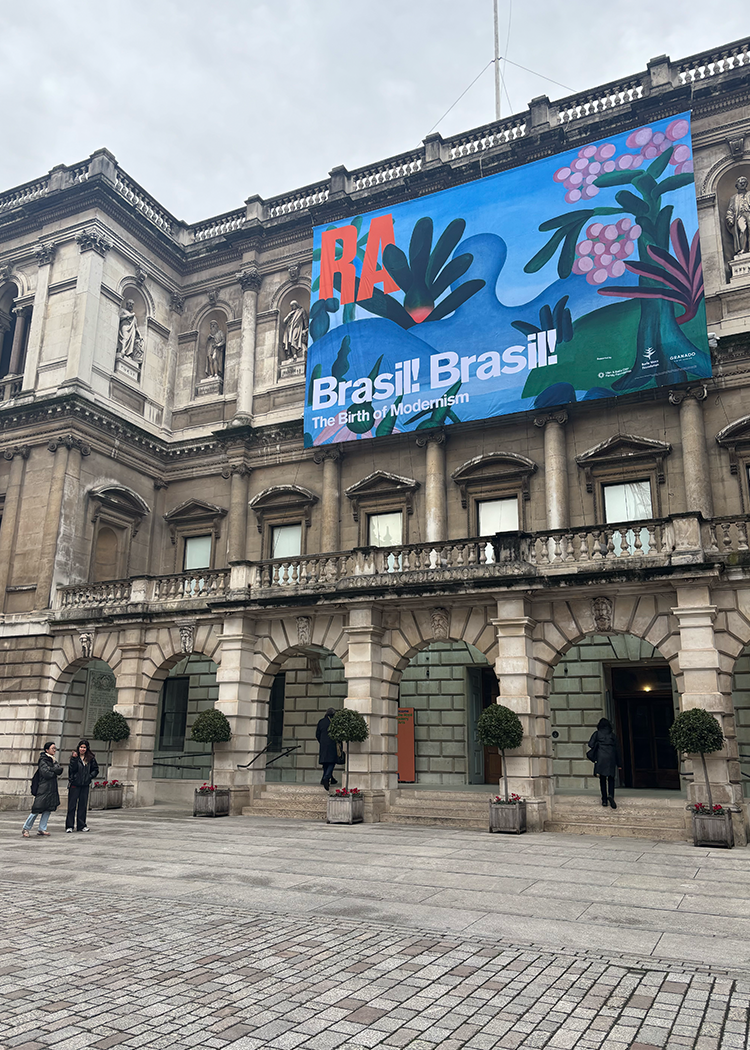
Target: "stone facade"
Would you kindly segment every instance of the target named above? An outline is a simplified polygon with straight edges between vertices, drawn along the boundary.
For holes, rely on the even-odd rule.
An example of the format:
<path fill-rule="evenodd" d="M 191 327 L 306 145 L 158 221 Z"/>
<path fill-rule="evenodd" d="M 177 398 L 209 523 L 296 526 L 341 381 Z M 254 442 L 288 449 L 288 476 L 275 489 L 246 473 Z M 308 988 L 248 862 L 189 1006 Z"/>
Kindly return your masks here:
<path fill-rule="evenodd" d="M 114 751 L 111 774 L 126 782 L 128 805 L 188 794 L 206 769 L 190 769 L 190 721 L 201 706 L 216 703 L 232 724 L 232 742 L 217 746 L 217 781 L 233 788 L 234 808 L 252 804 L 265 784 L 313 785 L 318 777 L 313 726 L 328 704 L 356 707 L 370 722 L 370 740 L 349 749 L 353 782 L 368 792 L 367 818 L 381 816 L 398 787 L 398 705 L 415 707 L 417 784 L 447 787 L 483 782 L 472 764 L 476 676 L 494 668 L 497 699 L 519 712 L 526 738 L 507 761 L 512 785 L 545 813 L 559 791 L 590 789 L 584 739 L 602 713 L 614 714 L 607 684 L 613 665 L 660 663 L 672 678 L 676 707 L 706 706 L 720 719 L 728 743 L 708 761 L 716 799 L 741 805 L 750 767 L 750 545 L 750 419 L 746 408 L 750 353 L 750 277 L 733 268 L 725 214 L 738 177 L 750 171 L 746 40 L 711 53 L 675 63 L 661 57 L 632 79 L 554 104 L 538 98 L 527 112 L 447 140 L 432 134 L 418 150 L 351 173 L 339 167 L 323 182 L 195 224 L 182 224 L 128 176 L 106 150 L 0 195 L 0 320 L 6 317 L 0 363 L 0 806 L 24 808 L 36 753 L 46 738 L 69 744 L 85 728 L 91 674 L 110 674 L 132 735 Z M 303 449 L 304 372 L 297 342 L 310 307 L 311 228 L 518 165 L 691 108 L 698 208 L 715 377 L 701 384 L 450 427 L 425 437 L 404 434 L 313 451 Z M 650 484 L 654 517 L 639 525 L 639 548 L 622 547 L 602 517 L 602 484 L 638 479 Z M 500 537 L 494 559 L 477 536 L 476 498 L 517 498 L 520 530 Z M 165 773 L 163 684 L 169 676 L 191 679 L 181 750 Z M 373 508 L 402 511 L 405 543 L 390 553 L 367 546 L 366 517 Z M 300 555 L 273 559 L 274 530 L 289 524 L 298 530 Z M 271 733 L 268 717 L 282 677 L 286 696 Z M 264 768 L 278 746 L 297 750 Z M 684 776 L 676 790 L 696 791 Z"/>

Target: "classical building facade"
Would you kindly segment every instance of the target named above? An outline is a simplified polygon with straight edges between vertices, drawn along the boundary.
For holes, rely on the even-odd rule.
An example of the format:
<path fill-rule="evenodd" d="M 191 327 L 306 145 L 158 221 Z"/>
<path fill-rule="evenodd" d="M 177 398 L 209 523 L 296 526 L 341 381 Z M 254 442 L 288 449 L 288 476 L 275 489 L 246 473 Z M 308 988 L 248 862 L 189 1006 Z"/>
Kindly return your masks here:
<path fill-rule="evenodd" d="M 497 782 L 499 759 L 475 739 L 478 714 L 496 699 L 519 712 L 525 741 L 507 760 L 512 786 L 529 800 L 532 827 L 561 826 L 564 802 L 597 800 L 584 744 L 603 713 L 617 723 L 625 745 L 624 784 L 640 804 L 681 813 L 693 790 L 691 762 L 679 762 L 665 736 L 675 711 L 698 705 L 715 712 L 725 730 L 726 748 L 708 759 L 715 799 L 736 805 L 736 834 L 745 841 L 745 774 L 750 774 L 750 414 L 750 254 L 725 219 L 750 168 L 750 40 L 680 62 L 656 58 L 642 74 L 555 102 L 536 98 L 526 112 L 449 139 L 431 134 L 417 150 L 353 172 L 337 167 L 325 181 L 188 226 L 180 222 L 129 177 L 106 150 L 0 195 L 0 683 L 0 806 L 25 809 L 35 756 L 46 738 L 70 747 L 113 705 L 130 721 L 131 738 L 114 749 L 109 773 L 126 783 L 129 805 L 185 797 L 209 774 L 205 748 L 189 740 L 196 712 L 216 704 L 231 720 L 233 740 L 217 747 L 217 782 L 232 786 L 234 811 L 281 799 L 286 812 L 304 813 L 320 777 L 313 731 L 326 706 L 346 703 L 368 717 L 371 738 L 350 748 L 353 781 L 366 792 L 368 819 L 394 819 L 406 795 L 432 786 L 437 817 L 474 786 Z M 367 441 L 304 449 L 302 420 L 313 227 L 478 178 L 685 111 L 692 111 L 695 178 L 714 376 L 704 382 Z M 413 773 L 405 759 L 399 783 L 399 710 L 414 728 Z"/>

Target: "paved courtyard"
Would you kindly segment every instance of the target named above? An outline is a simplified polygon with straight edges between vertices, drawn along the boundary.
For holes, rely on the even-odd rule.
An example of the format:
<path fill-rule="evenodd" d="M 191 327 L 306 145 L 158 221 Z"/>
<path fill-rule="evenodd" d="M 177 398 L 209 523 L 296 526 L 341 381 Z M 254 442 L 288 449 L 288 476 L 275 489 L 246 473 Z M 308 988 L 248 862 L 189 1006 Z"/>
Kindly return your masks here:
<path fill-rule="evenodd" d="M 91 834 L 64 835 L 60 812 L 50 820 L 51 838 L 21 839 L 19 814 L 0 813 L 3 873 L 0 948 L 0 1049 L 28 1050 L 126 1047 L 309 1050 L 362 1047 L 457 1050 L 552 1048 L 643 1050 L 654 1047 L 746 1050 L 750 999 L 750 849 L 711 852 L 676 843 L 556 835 L 496 836 L 461 830 L 365 825 L 350 827 L 257 818 L 193 819 L 174 807 L 94 813 Z"/>

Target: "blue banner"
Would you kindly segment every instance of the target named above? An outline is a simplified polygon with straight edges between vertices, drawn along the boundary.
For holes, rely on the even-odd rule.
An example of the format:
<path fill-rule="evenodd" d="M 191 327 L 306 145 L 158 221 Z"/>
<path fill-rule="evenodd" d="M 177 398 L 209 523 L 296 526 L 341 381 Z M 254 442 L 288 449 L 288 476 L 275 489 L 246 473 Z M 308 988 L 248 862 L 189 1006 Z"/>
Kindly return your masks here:
<path fill-rule="evenodd" d="M 364 439 L 619 395 L 711 376 L 688 112 L 483 179 L 314 230 L 313 278 L 306 371 L 305 446 Z"/>

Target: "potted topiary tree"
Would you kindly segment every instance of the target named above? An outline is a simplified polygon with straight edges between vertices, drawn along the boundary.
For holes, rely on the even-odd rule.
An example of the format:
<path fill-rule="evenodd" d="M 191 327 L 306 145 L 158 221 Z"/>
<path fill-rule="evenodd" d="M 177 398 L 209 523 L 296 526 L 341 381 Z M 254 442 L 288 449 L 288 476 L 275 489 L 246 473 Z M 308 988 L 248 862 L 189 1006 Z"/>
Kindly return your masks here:
<path fill-rule="evenodd" d="M 215 817 L 229 815 L 230 807 L 230 788 L 217 788 L 214 783 L 214 748 L 216 743 L 229 741 L 232 737 L 230 724 L 223 712 L 213 708 L 199 712 L 192 726 L 191 736 L 194 741 L 211 744 L 211 773 L 210 782 L 195 790 L 193 816 Z"/>
<path fill-rule="evenodd" d="M 687 807 L 692 813 L 694 846 L 702 846 L 732 848 L 734 843 L 731 809 L 714 803 L 704 755 L 719 751 L 724 743 L 724 735 L 716 718 L 707 709 L 693 708 L 678 714 L 669 730 L 670 741 L 678 752 L 688 755 L 700 754 L 709 804 L 697 802 Z"/>
<path fill-rule="evenodd" d="M 341 823 L 350 824 L 362 822 L 364 818 L 364 796 L 356 787 L 349 791 L 349 753 L 347 748 L 344 756 L 345 768 L 344 787 L 336 789 L 334 793 L 330 794 L 327 803 L 327 823 Z M 351 742 L 362 742 L 369 737 L 369 728 L 363 716 L 355 711 L 344 708 L 335 713 L 331 720 L 328 731 L 330 738 L 342 746 Z"/>
<path fill-rule="evenodd" d="M 518 794 L 509 794 L 505 750 L 519 747 L 523 738 L 523 727 L 518 715 L 510 709 L 499 704 L 492 704 L 484 709 L 477 722 L 477 737 L 483 745 L 497 747 L 501 754 L 504 785 L 504 795 L 495 795 L 490 798 L 489 813 L 489 831 L 521 834 L 526 831 L 526 803 Z"/>
<path fill-rule="evenodd" d="M 113 710 L 102 715 L 95 724 L 92 731 L 93 738 L 107 742 L 107 777 L 111 761 L 112 742 L 120 742 L 128 738 L 130 734 L 129 724 L 123 715 Z M 121 808 L 123 804 L 123 786 L 119 781 L 111 779 L 96 781 L 90 789 L 89 809 L 98 809 Z"/>

